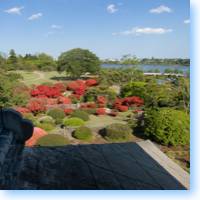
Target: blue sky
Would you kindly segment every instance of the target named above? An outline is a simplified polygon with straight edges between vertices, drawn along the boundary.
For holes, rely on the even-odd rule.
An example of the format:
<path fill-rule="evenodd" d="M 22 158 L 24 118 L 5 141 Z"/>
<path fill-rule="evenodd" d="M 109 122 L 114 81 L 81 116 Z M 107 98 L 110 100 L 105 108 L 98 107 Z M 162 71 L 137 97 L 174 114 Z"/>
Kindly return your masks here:
<path fill-rule="evenodd" d="M 136 55 L 138 57 L 164 57 L 173 58 L 178 57 L 185 58 L 189 57 L 189 31 L 190 27 L 189 14 L 189 0 L 0 0 L 0 52 L 7 53 L 11 48 L 15 49 L 18 54 L 46 52 L 56 57 L 62 52 L 77 47 L 89 49 L 95 53 L 101 58 L 119 58 L 123 55 L 128 54 Z"/>

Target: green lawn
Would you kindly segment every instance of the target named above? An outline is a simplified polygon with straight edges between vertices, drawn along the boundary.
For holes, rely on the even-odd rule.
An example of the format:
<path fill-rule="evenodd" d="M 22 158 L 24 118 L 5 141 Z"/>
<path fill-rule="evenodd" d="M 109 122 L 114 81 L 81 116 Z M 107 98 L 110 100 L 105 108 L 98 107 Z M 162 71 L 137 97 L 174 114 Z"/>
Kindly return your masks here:
<path fill-rule="evenodd" d="M 53 83 L 58 81 L 56 80 L 51 79 L 53 78 L 59 78 L 67 76 L 64 74 L 66 73 L 60 73 L 60 74 L 56 71 L 45 72 L 39 71 L 30 72 L 24 71 L 16 71 L 16 73 L 19 73 L 23 78 L 23 82 L 27 85 L 29 86 L 33 84 L 41 84 L 47 82 L 51 82 Z"/>
<path fill-rule="evenodd" d="M 90 119 L 86 124 L 87 127 L 94 128 L 102 128 L 114 123 L 118 123 L 125 124 L 127 123 L 123 121 L 113 117 L 108 116 L 104 115 L 106 116 L 100 116 L 90 115 Z"/>

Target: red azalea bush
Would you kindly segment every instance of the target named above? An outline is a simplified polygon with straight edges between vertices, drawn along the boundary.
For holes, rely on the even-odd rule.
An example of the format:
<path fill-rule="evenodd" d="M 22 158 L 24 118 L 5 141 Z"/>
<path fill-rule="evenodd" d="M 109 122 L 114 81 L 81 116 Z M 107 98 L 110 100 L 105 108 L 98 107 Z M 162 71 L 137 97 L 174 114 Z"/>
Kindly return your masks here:
<path fill-rule="evenodd" d="M 124 111 L 129 110 L 127 108 L 134 105 L 134 106 L 138 106 L 139 107 L 143 105 L 144 105 L 144 100 L 139 97 L 135 96 L 131 97 L 127 97 L 122 99 L 116 99 L 113 106 L 115 108 L 122 112 L 126 112 Z"/>
<path fill-rule="evenodd" d="M 62 83 L 57 83 L 53 85 L 55 86 L 54 87 L 60 90 L 60 92 L 65 92 L 66 90 L 66 86 Z"/>
<path fill-rule="evenodd" d="M 98 84 L 97 80 L 93 79 L 87 79 L 89 80 L 85 80 L 87 81 L 85 82 L 88 87 L 90 87 L 98 85 Z"/>
<path fill-rule="evenodd" d="M 128 111 L 128 106 L 119 105 L 121 106 L 117 106 L 119 107 L 117 108 L 120 112 L 124 112 Z"/>
<path fill-rule="evenodd" d="M 106 105 L 107 101 L 106 97 L 102 96 L 98 96 L 97 98 L 97 102 L 98 104 L 102 104 Z"/>
<path fill-rule="evenodd" d="M 128 97 L 124 98 L 122 103 L 123 105 L 132 106 L 130 105 L 142 106 L 144 104 L 144 100 L 139 97 L 135 96 L 131 96 L 133 97 Z"/>
<path fill-rule="evenodd" d="M 56 105 L 57 103 L 57 99 L 51 98 L 47 98 L 46 100 L 46 104 L 49 105 Z"/>
<path fill-rule="evenodd" d="M 90 102 L 86 103 L 82 103 L 81 106 L 82 109 L 91 108 L 95 108 L 98 106 L 93 102 Z"/>
<path fill-rule="evenodd" d="M 28 108 L 22 107 L 18 107 L 14 109 L 22 114 L 26 113 L 30 113 L 30 110 Z"/>
<path fill-rule="evenodd" d="M 73 113 L 75 111 L 72 109 L 65 109 L 64 111 L 66 115 L 69 115 Z"/>
<path fill-rule="evenodd" d="M 84 81 L 80 80 L 76 80 L 78 81 L 73 81 L 69 83 L 67 87 L 68 89 L 73 91 L 75 95 L 78 95 L 76 96 L 79 100 L 80 96 L 83 96 L 84 95 L 87 88 Z"/>
<path fill-rule="evenodd" d="M 70 98 L 66 97 L 61 97 L 63 96 L 59 97 L 58 96 L 57 103 L 60 104 L 71 104 L 72 103 Z"/>
<path fill-rule="evenodd" d="M 32 113 L 36 113 L 45 111 L 46 109 L 46 103 L 45 99 L 33 99 L 28 103 L 27 107 Z"/>
<path fill-rule="evenodd" d="M 102 108 L 98 108 L 96 111 L 96 114 L 99 115 L 105 115 L 106 113 L 106 109 Z"/>
<path fill-rule="evenodd" d="M 61 92 L 60 88 L 54 86 L 50 87 L 52 86 L 42 85 L 37 86 L 35 89 L 34 88 L 31 92 L 31 96 L 36 97 L 41 97 L 41 96 L 45 97 L 45 96 L 49 98 L 56 98 L 60 96 L 61 96 Z"/>

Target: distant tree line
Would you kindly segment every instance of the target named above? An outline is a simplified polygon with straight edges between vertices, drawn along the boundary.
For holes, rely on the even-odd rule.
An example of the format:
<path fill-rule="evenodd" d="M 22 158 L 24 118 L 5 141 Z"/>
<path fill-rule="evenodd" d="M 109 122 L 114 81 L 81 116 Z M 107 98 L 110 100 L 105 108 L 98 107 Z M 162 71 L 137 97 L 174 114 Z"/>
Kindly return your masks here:
<path fill-rule="evenodd" d="M 53 57 L 49 55 L 44 53 L 34 54 L 17 55 L 14 50 L 10 50 L 9 54 L 7 57 L 2 54 L 0 54 L 0 69 L 8 71 L 22 70 L 31 71 L 37 70 L 44 71 L 61 71 L 59 72 L 65 71 L 68 76 L 76 78 L 81 76 L 82 74 L 89 73 L 96 74 L 99 72 L 100 68 L 100 63 L 101 65 L 99 58 L 93 53 L 86 49 L 84 49 L 76 48 L 63 53 L 59 56 L 57 60 L 53 58 Z"/>
<path fill-rule="evenodd" d="M 147 58 L 139 59 L 135 56 L 128 55 L 124 55 L 121 59 L 117 60 L 109 59 L 102 60 L 102 63 L 105 64 L 116 64 L 127 65 L 125 64 L 132 65 L 142 64 L 147 65 L 175 65 L 186 66 L 190 66 L 190 59 L 174 58 L 157 58 L 151 57 L 153 58 Z"/>
<path fill-rule="evenodd" d="M 30 71 L 37 70 L 47 71 L 56 70 L 57 65 L 56 62 L 53 57 L 47 54 L 43 53 L 32 55 L 34 54 L 27 54 L 23 56 L 21 55 L 17 55 L 13 49 L 11 51 L 10 49 L 9 55 L 6 57 L 0 54 L 0 68 L 8 71 L 17 70 L 26 70 Z"/>

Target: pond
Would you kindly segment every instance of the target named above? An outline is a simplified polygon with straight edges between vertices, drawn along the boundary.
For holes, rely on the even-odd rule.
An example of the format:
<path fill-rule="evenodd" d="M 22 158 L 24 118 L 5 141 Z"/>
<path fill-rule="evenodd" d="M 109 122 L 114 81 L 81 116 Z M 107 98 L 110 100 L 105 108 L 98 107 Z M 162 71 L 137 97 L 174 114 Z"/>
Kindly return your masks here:
<path fill-rule="evenodd" d="M 177 72 L 179 71 L 185 74 L 187 74 L 189 72 L 190 68 L 189 66 L 183 66 L 175 65 L 177 66 L 167 65 L 136 65 L 138 66 L 134 66 L 141 70 L 145 72 L 157 72 L 164 73 L 166 69 L 167 70 L 174 70 L 172 71 L 176 70 Z M 134 65 L 129 65 L 113 64 L 102 64 L 102 67 L 105 68 L 114 68 L 127 67 L 131 67 Z"/>

